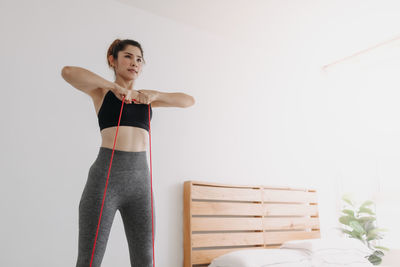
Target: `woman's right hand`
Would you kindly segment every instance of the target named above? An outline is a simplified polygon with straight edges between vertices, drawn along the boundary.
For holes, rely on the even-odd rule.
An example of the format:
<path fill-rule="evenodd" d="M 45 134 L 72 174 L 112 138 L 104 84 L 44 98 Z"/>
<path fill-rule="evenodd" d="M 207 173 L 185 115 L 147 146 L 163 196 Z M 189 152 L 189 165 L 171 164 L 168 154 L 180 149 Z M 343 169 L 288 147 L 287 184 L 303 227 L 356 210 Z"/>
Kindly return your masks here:
<path fill-rule="evenodd" d="M 122 100 L 125 95 L 124 103 L 127 104 L 131 104 L 132 102 L 137 103 L 132 99 L 137 99 L 138 97 L 139 92 L 135 90 L 129 90 L 121 86 L 116 83 L 113 83 L 113 87 L 110 90 L 115 94 L 118 99 L 122 101 Z"/>

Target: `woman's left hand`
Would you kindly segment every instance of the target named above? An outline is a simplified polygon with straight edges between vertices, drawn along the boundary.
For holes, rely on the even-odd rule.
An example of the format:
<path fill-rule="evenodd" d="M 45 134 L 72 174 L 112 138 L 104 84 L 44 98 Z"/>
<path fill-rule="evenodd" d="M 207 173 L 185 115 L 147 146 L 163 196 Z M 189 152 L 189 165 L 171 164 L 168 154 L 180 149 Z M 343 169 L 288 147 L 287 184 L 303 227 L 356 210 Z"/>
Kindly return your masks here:
<path fill-rule="evenodd" d="M 139 93 L 137 98 L 136 100 L 138 101 L 134 101 L 134 103 L 141 104 L 149 104 L 157 99 L 159 92 L 155 90 L 150 90 L 140 89 L 142 90 L 137 90 Z"/>

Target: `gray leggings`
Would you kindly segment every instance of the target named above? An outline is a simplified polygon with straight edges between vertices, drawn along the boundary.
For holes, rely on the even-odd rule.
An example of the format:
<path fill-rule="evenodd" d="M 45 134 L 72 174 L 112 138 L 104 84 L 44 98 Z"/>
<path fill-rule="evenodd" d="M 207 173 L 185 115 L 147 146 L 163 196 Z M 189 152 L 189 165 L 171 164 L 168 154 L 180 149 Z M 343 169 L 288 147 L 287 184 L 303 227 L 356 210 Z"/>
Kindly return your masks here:
<path fill-rule="evenodd" d="M 114 150 L 110 174 L 107 187 L 93 259 L 92 267 L 100 267 L 105 251 L 110 231 L 116 211 L 120 211 L 129 248 L 131 267 L 148 267 L 153 266 L 152 224 L 151 205 L 151 187 L 150 174 L 147 161 L 147 151 L 131 152 L 118 150 Z M 98 156 L 89 169 L 88 178 L 79 203 L 79 237 L 78 254 L 76 267 L 90 267 L 90 263 L 103 199 L 112 152 L 111 148 L 100 147 Z M 153 194 L 153 223 L 155 235 L 155 207 Z"/>

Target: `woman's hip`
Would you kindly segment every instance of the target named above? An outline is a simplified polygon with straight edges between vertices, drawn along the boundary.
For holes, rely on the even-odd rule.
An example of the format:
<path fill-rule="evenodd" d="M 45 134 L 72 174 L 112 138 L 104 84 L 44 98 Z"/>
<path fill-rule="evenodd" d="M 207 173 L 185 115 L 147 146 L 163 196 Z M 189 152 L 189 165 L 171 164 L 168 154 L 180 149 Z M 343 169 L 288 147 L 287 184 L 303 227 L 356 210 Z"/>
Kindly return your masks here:
<path fill-rule="evenodd" d="M 144 169 L 148 169 L 147 155 L 147 151 L 130 151 L 114 150 L 104 147 L 100 147 L 96 158 L 91 167 L 91 169 L 94 168 L 98 170 L 109 170 L 111 160 L 111 171 L 118 172 L 133 172 Z"/>

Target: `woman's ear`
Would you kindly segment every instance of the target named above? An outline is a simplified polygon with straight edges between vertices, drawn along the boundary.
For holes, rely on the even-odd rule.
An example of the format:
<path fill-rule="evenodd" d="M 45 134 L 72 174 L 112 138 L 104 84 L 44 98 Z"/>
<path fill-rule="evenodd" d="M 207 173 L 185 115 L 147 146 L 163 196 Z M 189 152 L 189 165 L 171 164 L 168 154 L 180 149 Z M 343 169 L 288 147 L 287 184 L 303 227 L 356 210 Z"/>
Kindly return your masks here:
<path fill-rule="evenodd" d="M 114 59 L 112 55 L 108 55 L 110 56 L 108 57 L 111 67 L 115 67 L 114 60 Z"/>

